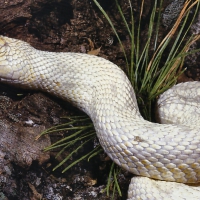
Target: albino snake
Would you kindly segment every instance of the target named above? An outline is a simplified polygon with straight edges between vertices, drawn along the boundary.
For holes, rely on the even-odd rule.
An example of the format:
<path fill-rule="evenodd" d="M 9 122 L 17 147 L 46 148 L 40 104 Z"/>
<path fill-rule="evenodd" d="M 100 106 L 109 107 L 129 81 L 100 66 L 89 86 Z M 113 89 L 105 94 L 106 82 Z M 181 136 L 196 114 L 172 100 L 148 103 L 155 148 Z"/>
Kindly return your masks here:
<path fill-rule="evenodd" d="M 136 199 L 148 200 L 159 199 L 200 199 L 200 188 L 189 186 L 181 183 L 193 183 L 200 182 L 200 136 L 198 124 L 200 117 L 200 111 L 198 103 L 200 100 L 200 83 L 196 82 L 179 84 L 168 90 L 165 94 L 161 96 L 158 102 L 158 113 L 162 122 L 168 122 L 172 121 L 177 125 L 167 124 L 158 124 L 145 121 L 141 116 L 137 104 L 134 91 L 128 79 L 122 70 L 117 66 L 111 62 L 102 58 L 90 55 L 77 53 L 57 53 L 40 51 L 35 49 L 25 42 L 7 37 L 0 36 L 0 81 L 26 88 L 42 90 L 68 101 L 89 115 L 92 120 L 99 139 L 100 143 L 105 151 L 113 161 L 123 168 L 136 175 L 140 175 L 133 178 L 129 187 L 128 198 L 133 200 Z M 184 122 L 187 116 L 191 122 Z M 166 110 L 170 115 L 169 117 L 165 116 Z M 157 181 L 152 179 L 165 180 L 163 181 Z M 181 121 L 184 125 L 178 125 Z"/>

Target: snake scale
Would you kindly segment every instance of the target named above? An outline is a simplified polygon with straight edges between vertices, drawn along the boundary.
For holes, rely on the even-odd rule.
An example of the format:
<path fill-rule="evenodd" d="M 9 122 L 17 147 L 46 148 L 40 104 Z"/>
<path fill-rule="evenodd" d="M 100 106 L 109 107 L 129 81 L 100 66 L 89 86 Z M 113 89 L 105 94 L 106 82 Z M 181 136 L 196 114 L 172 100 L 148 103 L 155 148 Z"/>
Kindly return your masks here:
<path fill-rule="evenodd" d="M 27 43 L 22 41 L 2 36 L 0 36 L 0 81 L 3 82 L 16 85 L 24 88 L 35 89 L 50 93 L 71 103 L 89 115 L 93 123 L 100 142 L 104 150 L 114 162 L 126 170 L 138 176 L 132 178 L 128 193 L 128 200 L 140 199 L 144 200 L 165 199 L 200 199 L 200 187 L 190 186 L 182 183 L 195 183 L 200 182 L 200 127 L 199 123 L 200 117 L 200 111 L 199 107 L 200 97 L 200 82 L 184 83 L 176 85 L 159 97 L 158 104 L 158 109 L 157 113 L 161 122 L 175 124 L 161 124 L 149 122 L 143 119 L 139 111 L 134 91 L 129 80 L 123 71 L 117 66 L 108 60 L 95 56 L 78 53 L 62 52 L 58 53 L 41 51 L 34 48 Z M 191 121 L 185 121 L 186 117 Z M 169 118 L 165 113 L 169 113 Z"/>

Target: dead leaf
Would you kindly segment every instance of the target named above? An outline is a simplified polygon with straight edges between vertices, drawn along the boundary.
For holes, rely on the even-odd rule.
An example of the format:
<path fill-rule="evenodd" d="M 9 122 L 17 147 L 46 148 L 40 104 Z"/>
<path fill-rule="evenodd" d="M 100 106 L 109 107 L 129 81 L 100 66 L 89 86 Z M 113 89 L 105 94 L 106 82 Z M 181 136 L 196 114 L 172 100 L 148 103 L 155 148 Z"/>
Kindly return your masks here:
<path fill-rule="evenodd" d="M 101 47 L 100 48 L 92 50 L 87 52 L 87 54 L 92 55 L 98 55 L 100 51 Z"/>
<path fill-rule="evenodd" d="M 42 194 L 38 193 L 35 187 L 34 188 L 34 184 L 33 186 L 32 184 L 28 182 L 28 184 L 29 186 L 32 191 L 33 195 L 31 199 L 34 200 L 42 200 Z"/>
<path fill-rule="evenodd" d="M 88 42 L 89 40 L 89 45 L 92 51 L 93 49 L 94 51 L 94 44 L 90 38 L 87 38 Z"/>

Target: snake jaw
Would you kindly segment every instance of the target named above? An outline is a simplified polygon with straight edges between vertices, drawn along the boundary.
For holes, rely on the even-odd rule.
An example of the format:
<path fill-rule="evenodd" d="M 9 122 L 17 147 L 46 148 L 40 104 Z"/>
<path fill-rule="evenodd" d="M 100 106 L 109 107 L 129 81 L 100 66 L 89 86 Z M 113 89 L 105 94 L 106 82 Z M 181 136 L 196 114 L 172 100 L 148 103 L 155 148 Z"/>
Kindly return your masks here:
<path fill-rule="evenodd" d="M 11 82 L 9 83 L 14 83 L 15 81 L 13 78 L 13 74 L 12 67 L 8 64 L 4 58 L 3 59 L 1 55 L 0 57 L 0 78 L 1 82 L 5 82 L 7 83 Z"/>
<path fill-rule="evenodd" d="M 18 48 L 22 47 L 20 46 L 25 46 L 26 42 L 22 43 L 15 39 L 12 39 L 4 36 L 0 36 L 0 81 L 6 83 L 11 84 L 15 84 L 19 86 L 24 87 L 24 85 L 30 84 L 30 83 L 35 81 L 35 77 L 32 72 L 28 69 L 27 65 L 29 65 L 28 60 L 24 60 L 26 61 L 20 60 L 20 58 L 23 54 L 26 58 L 28 56 L 28 52 L 27 55 L 24 55 L 24 52 L 20 51 Z"/>
<path fill-rule="evenodd" d="M 9 82 L 13 83 L 14 79 L 13 81 L 13 71 L 12 67 L 9 63 L 8 59 L 7 59 L 9 56 L 9 50 L 10 50 L 9 46 L 6 41 L 6 40 L 7 39 L 2 36 L 0 36 L 0 75 L 1 73 L 0 80 L 3 82 Z"/>

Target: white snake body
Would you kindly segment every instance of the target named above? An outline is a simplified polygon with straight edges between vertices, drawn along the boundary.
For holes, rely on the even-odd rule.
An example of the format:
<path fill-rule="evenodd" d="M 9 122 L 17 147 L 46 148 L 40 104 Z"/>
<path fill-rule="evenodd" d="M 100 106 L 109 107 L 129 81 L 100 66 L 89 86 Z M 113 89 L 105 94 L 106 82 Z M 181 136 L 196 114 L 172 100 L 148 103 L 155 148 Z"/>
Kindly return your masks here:
<path fill-rule="evenodd" d="M 164 180 L 161 185 L 171 188 L 166 192 L 162 189 L 157 190 L 160 181 L 156 181 L 142 177 L 136 177 L 132 179 L 132 183 L 129 188 L 129 199 L 140 199 L 144 200 L 149 199 L 185 199 L 186 193 L 181 192 L 177 197 L 172 191 L 172 187 L 182 187 L 183 183 L 195 183 L 200 182 L 200 128 L 199 121 L 200 83 L 194 81 L 188 88 L 187 84 L 179 84 L 168 91 L 166 95 L 162 95 L 158 102 L 159 106 L 158 114 L 162 122 L 169 122 L 175 120 L 175 125 L 169 124 L 158 124 L 145 121 L 141 116 L 137 104 L 134 91 L 128 79 L 122 70 L 114 64 L 102 58 L 85 54 L 73 53 L 57 53 L 40 51 L 35 49 L 28 44 L 22 41 L 1 36 L 0 39 L 0 77 L 2 82 L 19 85 L 22 87 L 36 89 L 48 92 L 72 103 L 77 107 L 89 115 L 93 122 L 100 142 L 105 151 L 113 161 L 123 168 L 134 174 L 160 180 Z M 183 191 L 188 190 L 190 199 L 200 199 L 200 189 L 197 187 L 191 187 L 183 185 Z M 184 117 L 189 115 L 188 113 L 192 113 L 189 117 L 194 123 L 187 124 L 180 116 Z M 173 116 L 167 118 L 165 115 L 166 110 Z M 189 96 L 189 100 L 185 98 L 185 94 Z M 165 182 L 165 181 L 180 182 L 178 183 Z M 174 113 L 178 113 L 178 117 L 175 117 Z M 180 121 L 184 125 L 177 125 Z M 163 103 L 167 109 L 162 107 Z M 145 193 L 149 190 L 151 194 Z M 183 109 L 188 110 L 187 114 Z M 147 185 L 143 184 L 147 181 Z"/>

